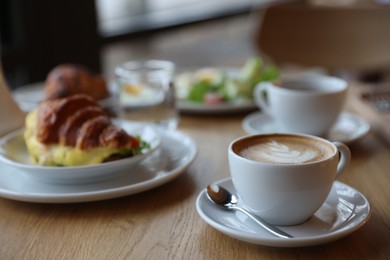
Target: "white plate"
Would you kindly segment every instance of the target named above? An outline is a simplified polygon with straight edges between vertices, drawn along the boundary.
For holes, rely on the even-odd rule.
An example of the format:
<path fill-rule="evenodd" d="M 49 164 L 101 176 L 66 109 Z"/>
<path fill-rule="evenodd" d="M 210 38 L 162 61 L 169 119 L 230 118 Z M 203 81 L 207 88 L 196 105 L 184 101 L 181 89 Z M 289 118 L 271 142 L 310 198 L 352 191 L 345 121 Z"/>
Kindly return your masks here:
<path fill-rule="evenodd" d="M 44 82 L 38 82 L 32 84 L 26 85 L 18 88 L 12 92 L 13 97 L 21 109 L 26 112 L 30 111 L 36 108 L 40 102 L 44 99 L 45 95 L 44 90 Z M 115 111 L 117 105 L 116 98 L 112 93 L 111 96 L 102 100 L 98 102 L 103 108 L 108 109 L 114 109 Z M 112 90 L 113 86 L 111 84 L 109 87 L 110 92 L 113 93 Z"/>
<path fill-rule="evenodd" d="M 255 223 L 245 215 L 240 212 L 235 212 L 222 209 L 216 206 L 206 198 L 206 189 L 201 192 L 198 197 L 196 203 L 196 208 L 201 218 L 214 228 L 223 233 L 234 238 L 251 243 L 268 246 L 279 247 L 299 247 L 310 246 L 327 243 L 339 239 L 348 235 L 362 227 L 369 219 L 371 215 L 371 208 L 369 203 L 363 194 L 347 185 L 340 182 L 335 182 L 331 191 L 325 202 L 315 215 L 306 222 L 300 225 L 292 226 L 284 226 L 279 228 L 295 237 L 288 239 L 279 238 L 271 234 Z M 222 186 L 235 193 L 233 185 L 230 178 L 217 182 Z"/>
<path fill-rule="evenodd" d="M 83 183 L 100 181 L 116 177 L 122 174 L 125 170 L 128 172 L 140 162 L 157 149 L 161 142 L 160 137 L 154 128 L 146 125 L 131 123 L 121 120 L 114 120 L 115 124 L 119 126 L 133 136 L 140 136 L 142 140 L 146 141 L 150 144 L 150 148 L 143 150 L 143 154 L 127 158 L 99 164 L 84 166 L 73 166 L 65 167 L 45 166 L 37 165 L 33 163 L 28 153 L 23 136 L 24 129 L 17 130 L 5 136 L 0 139 L 0 161 L 5 164 L 18 170 L 17 174 L 21 174 L 39 181 L 50 183 L 57 183 L 61 184 L 70 183 Z"/>
<path fill-rule="evenodd" d="M 369 123 L 364 119 L 356 115 L 347 112 L 343 112 L 335 124 L 331 129 L 325 138 L 329 139 L 331 141 L 338 141 L 347 144 L 358 141 L 369 133 L 370 127 Z M 242 127 L 248 134 L 271 133 L 278 132 L 280 131 L 274 120 L 268 116 L 260 112 L 254 112 L 245 117 L 242 123 Z"/>
<path fill-rule="evenodd" d="M 214 105 L 210 105 L 182 100 L 177 100 L 177 106 L 178 110 L 185 113 L 206 114 L 240 113 L 249 112 L 258 108 L 252 100 L 238 100 Z M 44 83 L 40 82 L 39 82 L 23 86 L 16 89 L 12 94 L 17 103 L 22 110 L 27 112 L 35 109 L 44 98 Z M 107 108 L 116 111 L 117 107 L 116 97 L 114 95 L 116 86 L 114 82 L 112 82 L 109 87 L 112 94 L 109 98 L 99 101 L 99 103 L 103 108 Z"/>
<path fill-rule="evenodd" d="M 195 142 L 188 136 L 182 133 L 175 131 L 170 131 L 158 130 L 162 141 L 161 146 L 150 156 L 133 169 L 130 174 L 125 174 L 113 179 L 102 182 L 83 184 L 71 185 L 49 184 L 38 182 L 19 174 L 18 170 L 0 162 L 0 197 L 21 201 L 47 203 L 67 203 L 96 201 L 120 197 L 139 193 L 162 185 L 174 179 L 188 167 L 193 161 L 197 152 L 197 148 Z"/>

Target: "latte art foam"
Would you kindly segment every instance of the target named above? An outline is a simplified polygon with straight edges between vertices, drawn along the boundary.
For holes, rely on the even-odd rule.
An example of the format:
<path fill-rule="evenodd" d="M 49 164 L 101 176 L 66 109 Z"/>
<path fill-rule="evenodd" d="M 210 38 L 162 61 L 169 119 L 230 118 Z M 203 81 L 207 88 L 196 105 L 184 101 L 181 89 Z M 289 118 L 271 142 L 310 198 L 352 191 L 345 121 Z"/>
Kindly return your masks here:
<path fill-rule="evenodd" d="M 316 156 L 315 152 L 310 150 L 308 151 L 303 151 L 295 150 L 291 148 L 284 144 L 279 143 L 274 141 L 264 144 L 266 150 L 259 151 L 259 153 L 263 153 L 259 157 L 264 158 L 268 161 L 283 163 L 300 163 L 309 162 L 313 160 Z"/>
<path fill-rule="evenodd" d="M 329 144 L 316 140 L 304 137 L 288 136 L 271 136 L 266 138 L 262 138 L 258 140 L 252 140 L 249 144 L 244 144 L 242 148 L 239 152 L 239 155 L 248 159 L 267 163 L 278 164 L 298 164 L 316 162 L 328 158 L 334 153 L 332 148 Z"/>

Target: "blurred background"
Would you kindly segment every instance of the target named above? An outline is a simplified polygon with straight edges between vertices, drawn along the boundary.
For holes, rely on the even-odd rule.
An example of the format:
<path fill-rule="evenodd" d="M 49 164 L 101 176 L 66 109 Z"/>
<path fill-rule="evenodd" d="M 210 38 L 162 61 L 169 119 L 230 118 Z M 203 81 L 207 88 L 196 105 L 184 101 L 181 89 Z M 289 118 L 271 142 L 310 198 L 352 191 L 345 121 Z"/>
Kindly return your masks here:
<path fill-rule="evenodd" d="M 71 62 L 82 64 L 97 72 L 101 72 L 110 80 L 113 76 L 113 70 L 116 65 L 132 59 L 145 58 L 167 59 L 175 61 L 179 67 L 226 66 L 241 66 L 248 57 L 259 54 L 287 69 L 306 67 L 326 70 L 327 72 L 366 81 L 386 81 L 390 70 L 390 6 L 387 0 L 314 0 L 308 1 L 242 0 L 76 0 L 60 1 L 38 0 L 33 1 L 21 0 L 1 0 L 0 5 L 0 19 L 1 59 L 6 78 L 12 90 L 30 83 L 43 81 L 50 70 L 58 64 Z"/>
<path fill-rule="evenodd" d="M 114 66 L 125 61 L 142 57 L 163 58 L 177 61 L 193 66 L 219 63 L 210 59 L 210 51 L 215 60 L 220 56 L 230 57 L 238 56 L 240 52 L 247 52 L 243 56 L 251 55 L 252 50 L 245 50 L 248 46 L 246 35 L 249 15 L 253 10 L 267 2 L 263 0 L 107 0 L 60 1 L 40 0 L 35 1 L 13 0 L 1 0 L 0 7 L 1 58 L 9 85 L 13 88 L 29 83 L 44 80 L 50 69 L 61 63 L 70 62 L 83 64 L 95 71 L 103 73 L 110 77 Z"/>

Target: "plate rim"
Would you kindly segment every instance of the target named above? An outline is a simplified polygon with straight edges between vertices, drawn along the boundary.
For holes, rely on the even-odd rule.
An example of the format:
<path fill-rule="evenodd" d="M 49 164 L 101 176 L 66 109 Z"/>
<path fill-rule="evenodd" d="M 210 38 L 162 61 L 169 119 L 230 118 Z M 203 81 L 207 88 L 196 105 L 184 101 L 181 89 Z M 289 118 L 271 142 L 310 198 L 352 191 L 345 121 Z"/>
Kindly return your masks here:
<path fill-rule="evenodd" d="M 240 230 L 234 232 L 234 230 L 217 222 L 210 218 L 208 216 L 203 210 L 201 205 L 203 201 L 207 201 L 206 194 L 206 189 L 203 189 L 199 194 L 196 200 L 196 210 L 203 220 L 209 225 L 218 231 L 224 234 L 239 240 L 253 244 L 276 247 L 283 247 L 287 248 L 294 247 L 302 247 L 313 246 L 328 243 L 342 238 L 356 231 L 366 224 L 371 217 L 372 213 L 372 208 L 368 200 L 361 192 L 350 186 L 340 181 L 336 181 L 334 182 L 354 191 L 359 194 L 366 201 L 368 213 L 364 219 L 359 220 L 356 224 L 349 228 L 345 226 L 330 233 L 324 235 L 303 237 L 290 239 L 286 239 L 275 237 L 269 237 L 263 236 L 263 237 Z M 215 182 L 217 184 L 223 185 L 225 183 L 231 182 L 231 177 L 228 177 Z M 218 209 L 222 212 L 224 209 Z"/>
<path fill-rule="evenodd" d="M 223 104 L 210 105 L 182 100 L 177 100 L 177 107 L 179 111 L 189 113 L 220 113 L 241 112 L 256 110 L 257 108 L 256 104 L 252 101 L 249 100 L 241 103 L 227 102 L 221 103 Z"/>

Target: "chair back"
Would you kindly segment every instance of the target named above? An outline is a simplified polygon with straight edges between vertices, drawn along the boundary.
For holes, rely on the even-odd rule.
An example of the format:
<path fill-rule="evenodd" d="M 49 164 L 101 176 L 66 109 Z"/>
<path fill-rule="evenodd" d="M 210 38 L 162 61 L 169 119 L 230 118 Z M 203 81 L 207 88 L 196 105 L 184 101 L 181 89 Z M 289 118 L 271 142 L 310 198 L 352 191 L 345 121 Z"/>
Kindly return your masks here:
<path fill-rule="evenodd" d="M 9 132 L 16 129 L 23 127 L 24 123 L 25 114 L 21 110 L 13 98 L 9 88 L 6 82 L 5 77 L 3 73 L 2 67 L 0 61 L 0 137 Z"/>
<path fill-rule="evenodd" d="M 264 11 L 262 21 L 255 35 L 255 44 L 261 52 L 276 62 L 285 62 L 308 66 L 324 67 L 330 70 L 373 71 L 385 68 L 390 71 L 390 8 L 372 4 L 373 5 L 322 6 L 314 5 L 307 2 L 296 2 L 271 6 Z"/>

